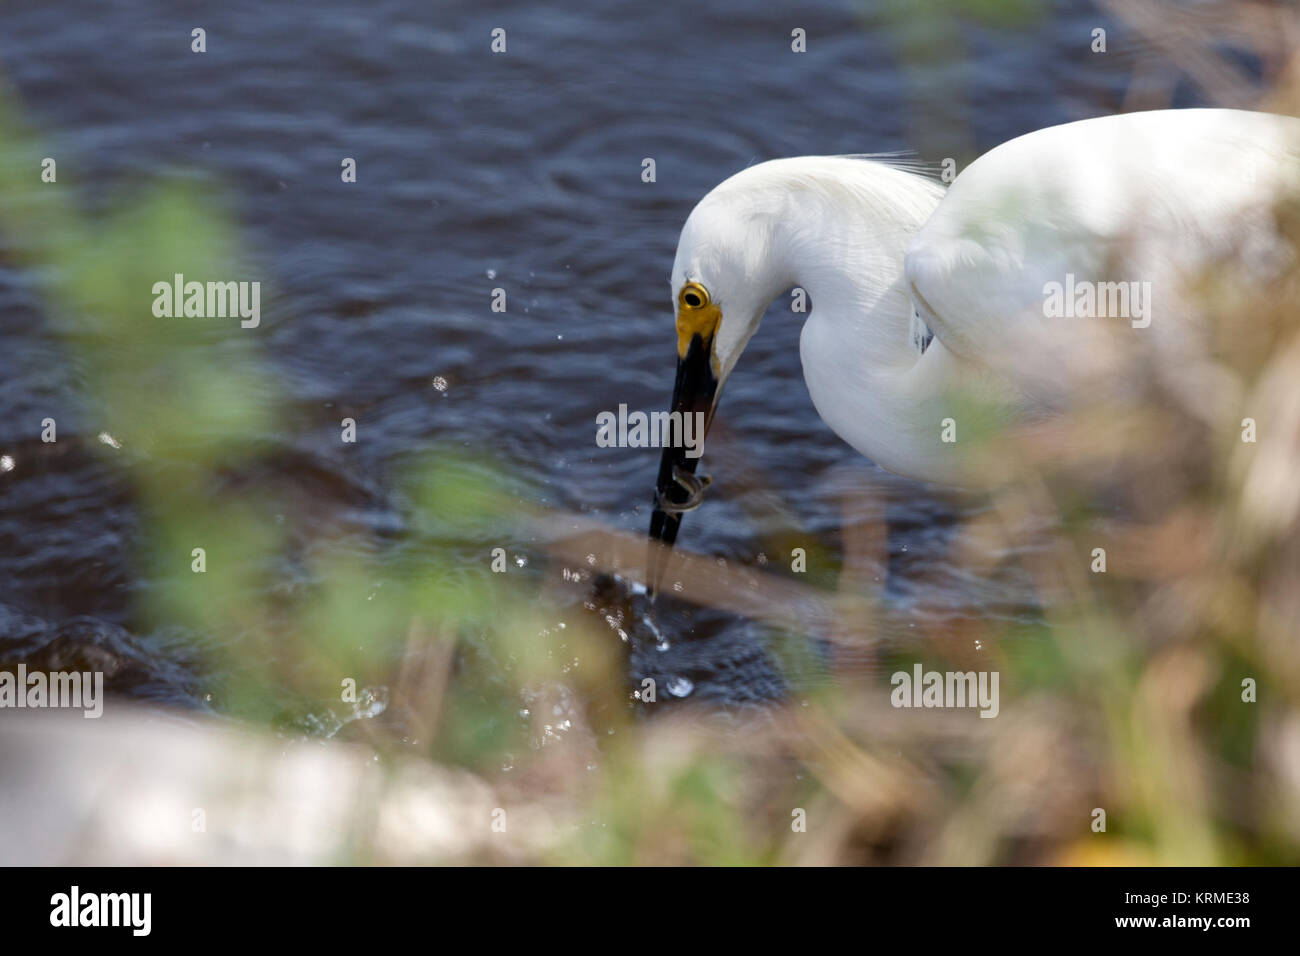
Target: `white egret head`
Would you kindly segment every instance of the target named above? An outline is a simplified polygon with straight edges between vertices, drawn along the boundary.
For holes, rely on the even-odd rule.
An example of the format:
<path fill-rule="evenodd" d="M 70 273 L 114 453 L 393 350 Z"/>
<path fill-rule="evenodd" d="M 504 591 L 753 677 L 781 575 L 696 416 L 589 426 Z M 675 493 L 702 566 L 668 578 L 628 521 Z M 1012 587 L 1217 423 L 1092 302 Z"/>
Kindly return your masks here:
<path fill-rule="evenodd" d="M 771 163 L 748 169 L 723 182 L 704 197 L 691 213 L 681 231 L 670 281 L 678 336 L 678 360 L 686 360 L 694 336 L 700 337 L 718 386 L 725 382 L 772 300 L 790 283 L 773 257 L 773 241 L 781 221 L 781 206 L 789 200 L 788 194 L 763 188 Z"/>
<path fill-rule="evenodd" d="M 940 199 L 941 187 L 898 164 L 864 157 L 797 157 L 767 161 L 743 170 L 718 185 L 699 202 L 682 228 L 670 281 L 676 322 L 677 370 L 671 410 L 683 414 L 702 414 L 707 428 L 725 383 L 771 302 L 796 284 L 815 300 L 825 322 L 835 314 L 854 325 L 850 356 L 831 335 L 835 362 L 844 367 L 871 352 L 881 362 L 907 350 L 906 325 L 912 313 L 902 283 L 904 247 Z M 701 485 L 694 475 L 699 459 L 678 448 L 666 448 L 661 459 L 649 535 L 654 540 L 648 574 L 651 592 L 656 587 L 683 513 L 699 504 Z M 904 328 L 897 335 L 882 315 L 896 313 Z"/>

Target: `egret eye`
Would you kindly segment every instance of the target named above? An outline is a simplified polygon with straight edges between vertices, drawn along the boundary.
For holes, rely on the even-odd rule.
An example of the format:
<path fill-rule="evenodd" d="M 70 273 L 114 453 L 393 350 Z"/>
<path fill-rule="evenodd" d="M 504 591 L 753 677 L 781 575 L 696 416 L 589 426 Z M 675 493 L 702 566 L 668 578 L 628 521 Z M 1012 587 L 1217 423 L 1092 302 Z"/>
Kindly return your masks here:
<path fill-rule="evenodd" d="M 708 305 L 710 301 L 709 295 L 702 285 L 694 282 L 689 282 L 684 285 L 680 294 L 680 302 L 683 307 L 691 309 L 699 309 Z"/>

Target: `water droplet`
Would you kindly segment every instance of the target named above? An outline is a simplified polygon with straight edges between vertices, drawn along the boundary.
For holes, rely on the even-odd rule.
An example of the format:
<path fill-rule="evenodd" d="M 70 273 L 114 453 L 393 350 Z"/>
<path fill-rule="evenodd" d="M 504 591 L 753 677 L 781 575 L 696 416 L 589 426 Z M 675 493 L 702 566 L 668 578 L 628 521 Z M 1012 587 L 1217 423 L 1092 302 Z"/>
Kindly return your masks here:
<path fill-rule="evenodd" d="M 355 717 L 359 719 L 378 717 L 386 710 L 388 703 L 388 691 L 386 687 L 381 686 L 374 688 L 365 688 L 359 696 L 359 700 L 354 707 Z"/>
<path fill-rule="evenodd" d="M 694 683 L 685 677 L 676 676 L 669 679 L 666 685 L 666 690 L 674 696 L 682 698 L 687 696 L 694 690 Z"/>

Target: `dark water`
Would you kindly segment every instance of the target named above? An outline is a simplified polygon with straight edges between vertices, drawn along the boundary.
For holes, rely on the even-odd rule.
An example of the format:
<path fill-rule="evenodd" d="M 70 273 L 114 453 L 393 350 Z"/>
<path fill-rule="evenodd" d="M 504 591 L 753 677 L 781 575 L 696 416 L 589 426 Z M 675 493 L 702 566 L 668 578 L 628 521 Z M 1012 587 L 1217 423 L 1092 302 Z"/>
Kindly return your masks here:
<path fill-rule="evenodd" d="M 904 70 L 906 30 L 872 3 L 628 3 L 228 3 L 202 8 L 125 0 L 0 6 L 0 67 L 27 114 L 50 134 L 61 172 L 91 209 L 116 190 L 178 168 L 211 174 L 229 188 L 260 274 L 274 281 L 257 335 L 303 424 L 257 437 L 276 450 L 279 475 L 301 495 L 400 537 L 406 521 L 383 480 L 407 455 L 438 442 L 488 451 L 545 504 L 643 533 L 657 453 L 594 446 L 597 411 L 662 408 L 672 385 L 674 338 L 667 280 L 679 227 L 696 200 L 725 176 L 755 161 L 789 155 L 921 149 L 921 160 L 969 156 L 1028 129 L 1119 109 L 1132 58 L 1113 23 L 1111 57 L 1088 53 L 1089 30 L 1107 21 L 1087 3 L 1049 4 L 1030 23 L 1004 27 L 952 22 L 952 47 L 927 48 Z M 50 663 L 111 658 L 118 691 L 168 700 L 201 700 L 203 643 L 224 637 L 138 631 L 132 601 L 151 584 L 129 559 L 141 517 L 126 480 L 88 450 L 113 422 L 44 318 L 34 278 L 0 255 L 0 450 L 20 463 L 0 480 L 0 658 Z M 888 593 L 893 602 L 973 614 L 1027 603 L 1016 580 L 982 579 L 948 562 L 949 519 L 965 508 L 865 463 L 821 424 L 807 397 L 797 360 L 798 321 L 776 305 L 731 380 L 705 462 L 717 479 L 703 508 L 687 517 L 680 545 L 751 566 L 773 530 L 797 531 L 838 558 L 845 488 L 869 488 L 894 532 Z M 672 638 L 666 652 L 634 633 L 630 671 L 689 680 L 691 698 L 736 702 L 780 696 L 785 685 L 753 624 L 716 611 L 665 611 Z M 355 414 L 365 435 L 345 461 L 336 454 L 338 418 Z M 46 415 L 61 422 L 58 446 L 42 446 L 36 437 Z M 358 184 L 339 186 L 340 157 L 358 159 Z M 266 582 L 269 591 L 293 586 L 294 569 L 286 564 Z M 792 26 L 808 30 L 808 54 L 788 51 Z M 618 582 L 580 600 L 622 603 Z M 208 53 L 189 52 L 191 27 L 207 29 Z M 491 288 L 508 290 L 509 312 L 488 311 Z M 507 28 L 507 54 L 489 53 L 490 30 Z M 657 183 L 641 182 L 642 158 L 656 158 Z M 528 553 L 534 541 L 510 541 L 511 553 Z M 25 236 L 5 236 L 5 251 L 22 247 Z"/>

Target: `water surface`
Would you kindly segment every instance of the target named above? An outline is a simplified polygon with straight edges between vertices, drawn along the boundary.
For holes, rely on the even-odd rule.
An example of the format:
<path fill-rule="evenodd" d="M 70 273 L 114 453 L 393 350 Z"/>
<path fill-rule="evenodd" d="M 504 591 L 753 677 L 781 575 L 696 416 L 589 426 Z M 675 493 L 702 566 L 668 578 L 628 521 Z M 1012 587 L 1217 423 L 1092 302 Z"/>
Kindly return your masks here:
<path fill-rule="evenodd" d="M 255 335 L 295 416 L 252 438 L 271 450 L 258 479 L 291 489 L 309 523 L 398 542 L 384 554 L 409 555 L 410 519 L 390 481 L 409 456 L 438 445 L 490 455 L 540 504 L 643 534 L 658 453 L 595 447 L 595 414 L 608 408 L 661 409 L 672 388 L 674 337 L 667 280 L 679 227 L 699 196 L 734 171 L 761 160 L 789 155 L 917 150 L 922 161 L 969 156 L 1029 129 L 1117 110 L 1131 57 L 1096 58 L 1087 49 L 1090 29 L 1106 20 L 1087 3 L 1051 3 L 1031 22 L 1002 27 L 956 22 L 949 47 L 907 46 L 907 26 L 870 3 L 802 3 L 780 13 L 752 3 L 445 3 L 226 3 L 199 13 L 160 3 L 108 0 L 93 5 L 51 2 L 0 9 L 0 67 L 27 114 L 47 132 L 63 181 L 91 211 L 132 186 L 175 170 L 223 184 L 246 240 L 249 269 L 272 285 L 258 330 L 212 332 L 215 363 L 225 336 Z M 0 661 L 107 662 L 116 692 L 202 706 L 220 677 L 207 671 L 205 650 L 239 636 L 145 629 L 135 599 L 157 584 L 133 557 L 142 514 L 128 481 L 96 444 L 115 424 L 44 312 L 38 279 L 16 263 L 27 236 L 5 235 L 0 253 L 0 447 L 18 466 L 0 477 Z M 878 587 L 898 619 L 1029 613 L 1034 599 L 1016 573 L 976 575 L 952 560 L 947 547 L 955 518 L 984 508 L 884 474 L 837 439 L 818 419 L 801 381 L 797 317 L 777 302 L 729 385 L 704 463 L 716 479 L 704 507 L 688 516 L 679 544 L 740 567 L 778 568 L 773 541 L 806 540 L 837 564 L 846 523 L 883 521 L 891 528 L 889 566 Z M 793 678 L 774 662 L 763 627 L 724 612 L 664 606 L 659 636 L 644 630 L 623 584 L 590 574 L 555 598 L 555 619 L 590 614 L 628 636 L 629 675 L 655 675 L 671 697 L 739 704 L 780 698 Z M 537 539 L 525 531 L 504 544 L 525 575 L 557 575 Z M 285 557 L 267 570 L 268 595 L 311 585 L 301 563 Z M 337 442 L 339 418 L 354 415 L 365 438 L 344 451 Z M 37 437 L 43 417 L 60 421 L 60 443 L 44 446 Z M 358 183 L 339 183 L 342 156 L 357 158 Z M 208 53 L 189 52 L 191 27 L 207 29 Z M 790 53 L 790 29 L 808 31 L 808 53 Z M 507 29 L 507 54 L 489 53 L 492 28 Z M 508 312 L 489 311 L 492 289 L 508 290 Z M 643 158 L 656 159 L 656 183 L 641 181 Z M 844 504 L 865 488 L 866 514 Z"/>

